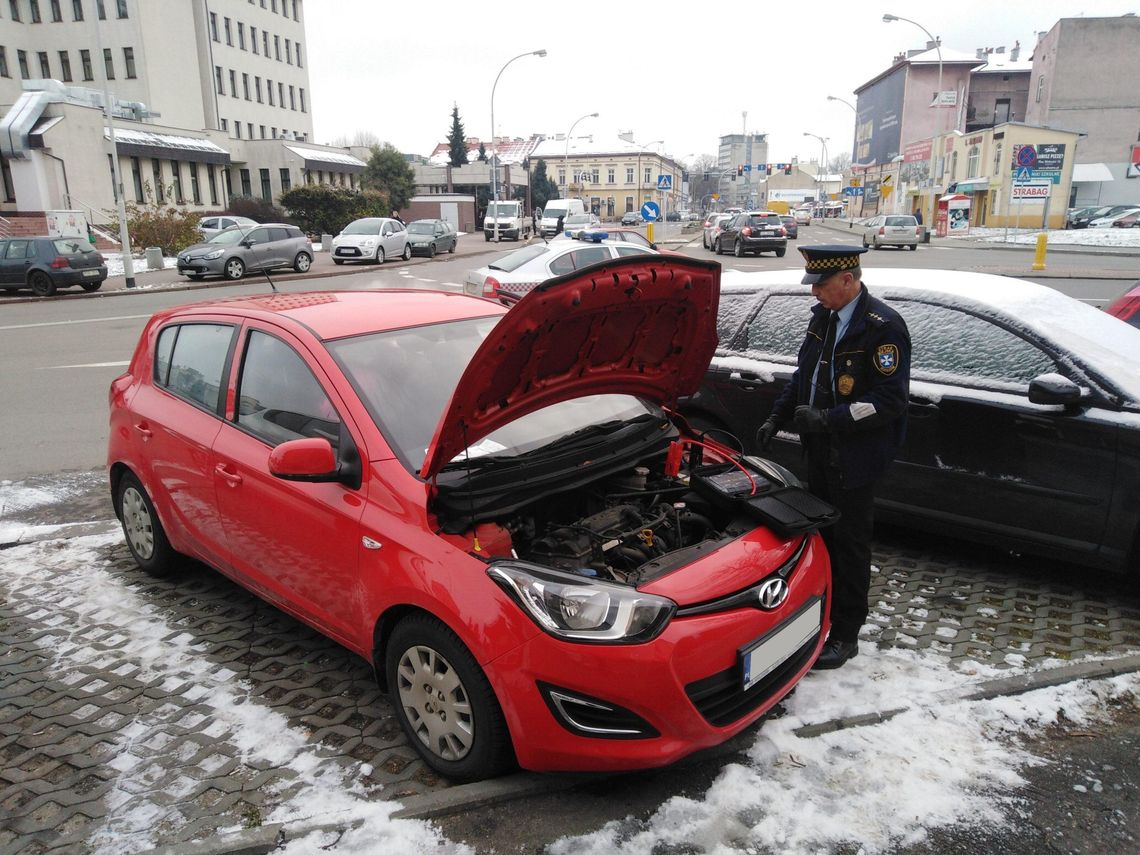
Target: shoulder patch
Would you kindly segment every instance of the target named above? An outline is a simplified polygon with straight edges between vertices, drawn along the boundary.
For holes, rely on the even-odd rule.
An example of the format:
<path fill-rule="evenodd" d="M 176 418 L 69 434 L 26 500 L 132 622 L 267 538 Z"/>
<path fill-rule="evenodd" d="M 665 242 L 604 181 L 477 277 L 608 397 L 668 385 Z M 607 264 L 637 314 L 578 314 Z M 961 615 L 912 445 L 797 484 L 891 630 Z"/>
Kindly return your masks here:
<path fill-rule="evenodd" d="M 898 347 L 893 344 L 884 344 L 877 347 L 875 364 L 878 371 L 882 374 L 887 376 L 891 375 L 897 370 L 899 359 L 899 354 Z"/>

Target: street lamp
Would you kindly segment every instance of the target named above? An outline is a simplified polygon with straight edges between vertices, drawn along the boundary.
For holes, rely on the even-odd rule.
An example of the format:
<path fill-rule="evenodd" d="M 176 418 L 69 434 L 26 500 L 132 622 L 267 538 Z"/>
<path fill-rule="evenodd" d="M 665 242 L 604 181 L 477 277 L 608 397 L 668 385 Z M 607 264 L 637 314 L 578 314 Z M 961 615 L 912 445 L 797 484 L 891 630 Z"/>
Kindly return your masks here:
<path fill-rule="evenodd" d="M 567 162 L 568 160 L 568 151 L 569 143 L 573 130 L 579 122 L 586 118 L 597 118 L 600 114 L 595 112 L 593 113 L 584 115 L 575 120 L 567 133 L 564 151 L 564 173 L 567 178 L 567 199 L 569 196 L 569 175 Z"/>
<path fill-rule="evenodd" d="M 943 78 L 943 62 L 939 41 L 924 27 L 916 21 L 887 13 L 883 15 L 882 22 L 903 21 L 909 23 L 921 29 L 935 46 L 938 57 L 938 84 L 935 105 L 939 112 L 936 127 L 936 136 L 941 135 L 942 115 L 941 105 Z M 931 207 L 930 222 L 933 223 L 936 211 L 935 176 L 936 156 L 935 143 L 932 135 L 930 172 L 931 192 Z"/>
<path fill-rule="evenodd" d="M 122 181 L 113 115 L 113 104 L 111 96 L 110 78 L 106 76 L 106 65 L 104 65 L 104 91 L 107 132 L 110 144 L 112 168 L 119 224 L 121 254 L 124 267 L 125 287 L 132 290 L 136 286 L 125 205 L 124 189 Z M 96 43 L 101 55 L 103 50 L 102 34 L 97 18 L 95 23 Z M 73 204 L 69 195 L 68 202 L 69 207 Z"/>
<path fill-rule="evenodd" d="M 548 52 L 544 49 L 523 53 L 508 60 L 499 71 L 494 82 L 491 95 L 491 127 L 492 157 L 492 179 L 494 212 L 493 229 L 495 242 L 499 241 L 499 230 L 497 204 L 498 200 L 498 192 L 497 151 L 495 139 L 494 100 L 497 84 L 503 72 L 509 65 L 518 59 L 531 55 L 545 57 Z"/>
<path fill-rule="evenodd" d="M 664 140 L 658 140 L 647 143 L 640 147 L 638 154 L 636 180 L 637 178 L 636 197 L 636 202 L 640 202 L 642 195 L 642 177 L 640 169 L 640 164 L 641 154 L 651 145 L 663 144 Z M 640 210 L 641 205 L 639 203 L 634 210 Z"/>
<path fill-rule="evenodd" d="M 819 140 L 821 145 L 821 157 L 820 168 L 817 174 L 817 178 L 819 201 L 822 204 L 824 195 L 823 184 L 823 172 L 826 168 L 826 138 L 809 132 L 804 132 L 805 136 L 813 137 Z"/>
<path fill-rule="evenodd" d="M 852 111 L 857 113 L 856 107 L 846 100 L 835 96 L 828 95 L 827 98 L 828 101 L 836 101 L 844 104 L 849 107 Z"/>

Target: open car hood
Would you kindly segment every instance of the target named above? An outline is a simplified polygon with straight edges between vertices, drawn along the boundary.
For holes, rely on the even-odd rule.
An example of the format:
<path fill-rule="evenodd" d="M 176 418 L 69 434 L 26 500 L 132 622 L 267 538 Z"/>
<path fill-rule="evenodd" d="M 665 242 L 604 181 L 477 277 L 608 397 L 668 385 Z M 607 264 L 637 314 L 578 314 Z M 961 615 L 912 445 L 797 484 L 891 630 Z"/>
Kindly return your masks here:
<path fill-rule="evenodd" d="M 562 401 L 595 394 L 631 394 L 666 406 L 697 390 L 715 350 L 721 267 L 718 263 L 675 256 L 640 255 L 602 262 L 550 280 L 534 288 L 506 313 L 474 354 L 440 420 L 426 454 L 421 476 L 430 479 L 467 447 L 522 416 Z"/>

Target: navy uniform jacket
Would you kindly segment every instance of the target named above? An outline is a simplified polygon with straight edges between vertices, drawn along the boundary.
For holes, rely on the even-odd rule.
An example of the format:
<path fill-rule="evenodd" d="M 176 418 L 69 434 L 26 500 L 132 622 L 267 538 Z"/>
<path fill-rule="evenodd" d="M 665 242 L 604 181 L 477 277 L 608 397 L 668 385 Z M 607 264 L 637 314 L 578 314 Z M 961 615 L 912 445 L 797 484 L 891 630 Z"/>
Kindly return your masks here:
<path fill-rule="evenodd" d="M 896 455 L 905 435 L 908 400 L 911 350 L 910 336 L 905 322 L 896 311 L 871 295 L 863 284 L 854 312 L 842 339 L 836 344 L 833 367 L 836 405 L 827 411 L 828 432 L 825 436 L 830 438 L 831 462 L 839 466 L 844 487 L 853 488 L 864 486 L 878 479 Z M 828 310 L 818 304 L 813 307 L 805 339 L 799 351 L 796 370 L 773 408 L 772 417 L 780 428 L 790 424 L 797 404 L 810 404 L 812 379 L 821 351 L 828 321 Z M 805 442 L 805 448 L 814 448 L 813 442 Z"/>

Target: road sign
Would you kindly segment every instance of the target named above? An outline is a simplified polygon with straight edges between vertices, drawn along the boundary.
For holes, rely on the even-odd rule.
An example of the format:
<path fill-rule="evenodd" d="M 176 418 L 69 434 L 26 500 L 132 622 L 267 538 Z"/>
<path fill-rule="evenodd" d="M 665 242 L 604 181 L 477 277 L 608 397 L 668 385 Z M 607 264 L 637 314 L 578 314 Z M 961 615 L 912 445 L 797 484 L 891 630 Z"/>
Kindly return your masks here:
<path fill-rule="evenodd" d="M 1047 200 L 1050 196 L 1052 186 L 1052 182 L 1047 180 L 1037 182 L 1021 184 L 1014 184 L 1011 189 L 1011 201 L 1040 201 Z"/>
<path fill-rule="evenodd" d="M 745 173 L 748 173 L 752 171 L 752 165 L 750 164 L 744 164 L 743 169 Z"/>
<path fill-rule="evenodd" d="M 1032 181 L 1033 175 L 1032 169 L 1028 166 L 1019 166 L 1015 174 L 1014 180 L 1016 184 L 1026 184 Z"/>
<path fill-rule="evenodd" d="M 720 197 L 720 193 L 713 193 L 712 195 L 711 193 L 711 198 L 715 201 L 719 201 Z"/>
<path fill-rule="evenodd" d="M 1031 168 L 1035 166 L 1037 162 L 1037 155 L 1035 146 L 1031 145 L 1022 145 L 1018 150 L 1016 156 L 1016 162 L 1019 167 Z"/>
<path fill-rule="evenodd" d="M 672 174 L 659 174 L 657 177 L 657 190 L 672 190 Z"/>
<path fill-rule="evenodd" d="M 644 203 L 640 210 L 643 219 L 648 222 L 652 222 L 657 221 L 660 217 L 660 208 L 655 202 L 649 201 Z"/>

